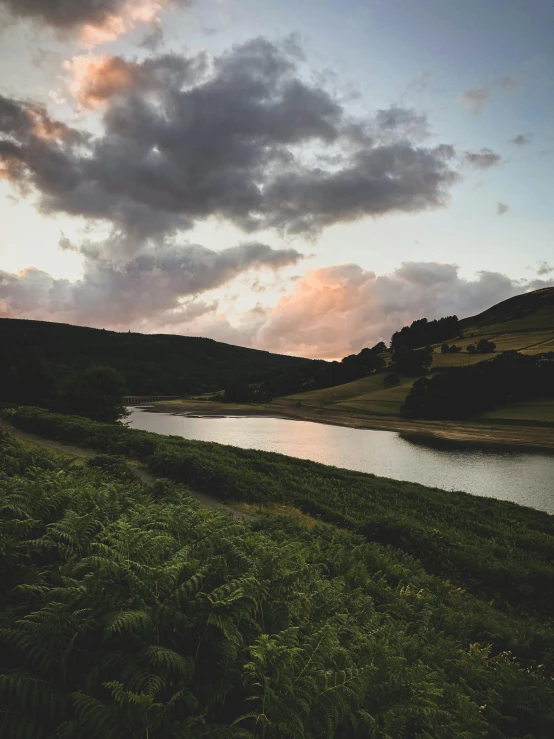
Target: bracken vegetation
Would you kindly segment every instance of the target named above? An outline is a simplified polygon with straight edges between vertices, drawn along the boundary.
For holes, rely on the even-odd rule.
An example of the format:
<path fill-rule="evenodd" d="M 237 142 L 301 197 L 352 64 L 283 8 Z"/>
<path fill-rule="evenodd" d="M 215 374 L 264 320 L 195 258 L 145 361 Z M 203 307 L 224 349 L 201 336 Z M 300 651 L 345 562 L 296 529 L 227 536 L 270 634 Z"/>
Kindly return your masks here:
<path fill-rule="evenodd" d="M 250 524 L 198 508 L 183 487 L 161 479 L 150 489 L 125 472 L 125 463 L 105 457 L 84 466 L 23 447 L 2 432 L 0 466 L 0 652 L 0 737 L 151 739 L 209 737 L 318 739 L 323 736 L 347 739 L 551 737 L 554 730 L 551 624 L 508 604 L 478 598 L 446 578 L 430 575 L 415 557 L 322 522 L 307 530 L 284 519 L 264 517 Z M 151 436 L 115 428 L 110 442 L 107 426 L 71 419 L 74 434 L 80 422 L 98 446 L 122 445 L 144 454 Z M 548 516 L 525 517 L 525 510 L 515 507 L 523 516 L 522 528 L 531 539 Z M 499 521 L 504 518 L 505 504 L 496 504 Z"/>
<path fill-rule="evenodd" d="M 450 493 L 420 485 L 332 467 L 283 455 L 138 431 L 119 424 L 104 424 L 73 416 L 58 415 L 32 407 L 8 411 L 10 421 L 21 429 L 109 454 L 124 455 L 141 460 L 154 473 L 220 499 L 261 504 L 271 502 L 292 504 L 304 512 L 363 535 L 369 540 L 396 547 L 419 559 L 430 572 L 443 574 L 489 599 L 497 597 L 518 607 L 529 606 L 547 613 L 554 609 L 554 517 L 513 503 L 479 497 L 460 492 Z"/>

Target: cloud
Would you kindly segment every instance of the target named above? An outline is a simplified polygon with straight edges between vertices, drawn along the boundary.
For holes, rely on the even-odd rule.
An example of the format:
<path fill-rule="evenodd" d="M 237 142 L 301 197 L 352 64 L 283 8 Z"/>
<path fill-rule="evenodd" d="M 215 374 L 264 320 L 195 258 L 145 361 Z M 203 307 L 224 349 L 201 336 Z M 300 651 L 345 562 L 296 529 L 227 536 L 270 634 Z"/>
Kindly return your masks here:
<path fill-rule="evenodd" d="M 539 267 L 537 270 L 537 274 L 540 276 L 544 276 L 550 274 L 554 271 L 554 266 L 550 264 L 545 261 L 540 261 L 539 263 Z"/>
<path fill-rule="evenodd" d="M 490 90 L 486 87 L 482 87 L 478 88 L 474 88 L 463 91 L 459 96 L 462 103 L 470 112 L 476 115 L 481 112 L 484 104 L 490 97 Z"/>
<path fill-rule="evenodd" d="M 183 6 L 189 5 L 189 0 L 0 0 L 0 6 L 3 5 L 13 17 L 32 20 L 38 23 L 47 25 L 61 32 L 77 32 L 83 45 L 90 48 L 94 46 L 112 41 L 130 31 L 140 24 L 153 24 L 158 22 L 160 12 L 173 3 Z"/>
<path fill-rule="evenodd" d="M 487 148 L 483 148 L 479 151 L 464 151 L 463 158 L 467 164 L 479 169 L 487 169 L 499 164 L 502 158 L 500 155 Z"/>
<path fill-rule="evenodd" d="M 51 141 L 39 140 L 36 131 L 14 125 L 13 120 L 22 114 L 23 104 L 0 97 L 0 106 L 11 110 L 9 118 L 0 117 L 0 160 L 9 168 L 12 181 L 37 191 L 42 212 L 78 216 L 112 229 L 110 247 L 137 252 L 150 240 L 163 239 L 210 217 L 230 221 L 247 233 L 271 227 L 283 232 L 314 235 L 331 224 L 372 216 L 420 211 L 444 206 L 457 175 L 452 166 L 455 151 L 450 145 L 423 146 L 427 126 L 425 116 L 396 107 L 367 118 L 353 118 L 335 96 L 319 86 L 302 80 L 301 52 L 293 40 L 277 45 L 259 37 L 208 62 L 205 55 L 186 57 L 174 55 L 154 56 L 142 62 L 130 62 L 116 57 L 78 58 L 69 63 L 74 92 L 81 106 L 92 106 L 102 110 L 102 128 L 96 137 L 64 136 Z"/>
<path fill-rule="evenodd" d="M 354 264 L 337 265 L 308 272 L 302 280 L 296 283 L 293 292 L 268 311 L 262 323 L 258 323 L 249 339 L 253 346 L 277 352 L 285 352 L 311 357 L 335 358 L 344 356 L 381 340 L 388 342 L 392 333 L 413 320 L 425 316 L 430 319 L 453 314 L 463 317 L 476 314 L 498 302 L 525 291 L 553 284 L 540 280 L 525 281 L 513 280 L 501 273 L 482 271 L 473 279 L 461 278 L 457 265 L 431 262 L 406 262 L 390 274 L 377 275 Z"/>
<path fill-rule="evenodd" d="M 29 268 L 16 275 L 0 271 L 0 299 L 5 310 L 15 317 L 36 318 L 105 327 L 116 327 L 164 322 L 168 324 L 185 323 L 207 312 L 214 310 L 217 304 L 189 300 L 207 291 L 220 287 L 239 275 L 251 270 L 266 268 L 276 270 L 299 262 L 303 256 L 293 249 L 273 249 L 263 243 L 246 243 L 217 252 L 198 245 L 169 245 L 162 251 L 147 251 L 127 260 L 119 261 L 103 257 L 93 245 L 80 248 L 85 258 L 83 277 L 78 281 L 58 280 L 40 270 Z M 66 240 L 62 246 L 72 248 Z"/>
<path fill-rule="evenodd" d="M 532 142 L 530 137 L 523 134 L 519 134 L 511 140 L 511 144 L 512 143 L 520 147 L 528 144 Z"/>
<path fill-rule="evenodd" d="M 497 215 L 501 216 L 508 212 L 509 208 L 507 204 L 502 202 L 498 202 L 497 205 Z"/>
<path fill-rule="evenodd" d="M 513 75 L 508 74 L 501 77 L 498 81 L 498 85 L 503 88 L 508 90 L 511 89 L 516 89 L 518 86 L 518 82 L 517 78 Z"/>
<path fill-rule="evenodd" d="M 215 299 L 202 298 L 203 292 L 222 285 L 250 269 L 267 268 L 276 269 L 296 262 L 302 257 L 291 250 L 273 250 L 262 244 L 244 244 L 219 252 L 192 245 L 176 246 L 165 255 L 149 254 L 119 264 L 94 259 L 87 263 L 83 278 L 75 282 L 54 279 L 46 273 L 31 268 L 16 275 L 0 271 L 0 315 L 53 320 L 110 328 L 209 336 L 217 340 L 277 352 L 310 357 L 339 358 L 382 340 L 388 342 L 392 333 L 413 320 L 425 316 L 430 319 L 453 314 L 463 317 L 476 314 L 496 303 L 520 293 L 554 284 L 554 280 L 514 280 L 498 272 L 480 271 L 474 279 L 461 278 L 458 265 L 432 262 L 406 262 L 391 273 L 378 275 L 355 264 L 344 264 L 308 271 L 274 307 L 257 306 L 245 312 L 234 325 Z M 554 268 L 545 264 L 537 270 L 539 275 L 548 275 Z"/>
<path fill-rule="evenodd" d="M 494 90 L 502 90 L 506 92 L 516 89 L 519 84 L 517 78 L 513 75 L 507 74 L 502 76 L 495 78 L 490 84 L 468 89 L 459 94 L 459 98 L 462 103 L 472 114 L 477 115 L 481 113 L 484 105 L 489 99 Z"/>
<path fill-rule="evenodd" d="M 69 91 L 83 109 L 90 108 L 104 108 L 116 98 L 138 89 L 142 95 L 159 92 L 165 87 L 178 89 L 195 80 L 206 68 L 206 57 L 202 54 L 189 60 L 170 53 L 140 62 L 129 62 L 117 56 L 97 56 L 89 54 L 74 57 L 63 65 L 70 76 L 67 85 Z"/>

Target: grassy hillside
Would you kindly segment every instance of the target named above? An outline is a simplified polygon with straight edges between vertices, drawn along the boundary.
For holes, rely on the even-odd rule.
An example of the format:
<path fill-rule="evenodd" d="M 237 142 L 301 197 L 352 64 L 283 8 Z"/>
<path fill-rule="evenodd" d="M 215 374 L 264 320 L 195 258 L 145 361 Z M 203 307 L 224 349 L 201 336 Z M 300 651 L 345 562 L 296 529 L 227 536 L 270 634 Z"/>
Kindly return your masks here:
<path fill-rule="evenodd" d="M 177 439 L 28 409 L 11 416 L 15 423 L 98 449 L 140 458 L 153 472 L 174 479 L 145 488 L 121 459 L 99 458 L 85 465 L 33 450 L 0 433 L 0 643 L 0 735 L 100 739 L 172 739 L 211 736 L 232 739 L 379 739 L 503 737 L 549 739 L 554 731 L 554 635 L 550 618 L 554 580 L 552 516 L 511 504 L 401 483 L 276 455 Z M 252 512 L 280 502 L 282 513 L 297 506 L 305 516 L 260 516 L 244 523 L 197 507 L 181 483 L 227 498 L 253 502 Z"/>
<path fill-rule="evenodd" d="M 461 321 L 463 339 L 475 344 L 480 338 L 491 338 L 496 344 L 499 351 L 513 349 L 527 353 L 540 353 L 554 350 L 554 287 L 519 295 L 502 302 L 475 316 L 467 318 Z"/>
<path fill-rule="evenodd" d="M 55 323 L 14 319 L 0 319 L 0 354 L 9 355 L 31 351 L 48 362 L 75 370 L 87 368 L 92 364 L 104 364 L 119 370 L 124 376 L 129 394 L 151 394 L 176 395 L 222 389 L 228 381 L 238 377 L 256 382 L 302 367 L 308 360 L 224 344 L 210 339 L 167 335 L 146 335 L 138 333 L 123 333 Z"/>
<path fill-rule="evenodd" d="M 468 344 L 475 344 L 482 338 L 492 339 L 496 344 L 498 352 L 512 349 L 531 354 L 554 351 L 554 287 L 517 296 L 501 303 L 476 316 L 462 320 L 462 336 L 449 342 L 463 347 L 463 352 L 456 354 L 442 354 L 438 345 L 434 347 L 433 368 L 470 365 L 493 358 L 495 354 L 469 354 L 464 350 Z M 391 388 L 383 388 L 383 375 L 376 375 L 337 387 L 303 393 L 276 400 L 276 406 L 289 407 L 299 403 L 307 407 L 333 408 L 338 411 L 354 411 L 372 416 L 385 416 L 400 417 L 400 409 L 414 381 L 414 377 L 401 377 L 401 384 Z M 524 405 L 502 409 L 487 414 L 487 418 L 502 420 L 521 420 L 545 422 L 554 422 L 554 408 L 551 402 L 545 404 L 534 401 Z"/>

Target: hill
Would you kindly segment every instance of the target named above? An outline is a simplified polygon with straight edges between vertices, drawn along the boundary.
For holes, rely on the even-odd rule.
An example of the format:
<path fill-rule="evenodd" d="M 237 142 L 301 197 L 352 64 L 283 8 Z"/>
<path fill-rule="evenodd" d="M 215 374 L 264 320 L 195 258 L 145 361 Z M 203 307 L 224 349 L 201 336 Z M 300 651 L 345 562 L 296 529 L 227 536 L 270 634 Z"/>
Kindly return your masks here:
<path fill-rule="evenodd" d="M 513 349 L 527 353 L 540 353 L 554 350 L 554 286 L 513 297 L 495 305 L 478 315 L 464 319 L 460 322 L 463 339 L 472 339 L 474 344 L 481 338 L 490 338 L 496 343 L 498 351 Z"/>
<path fill-rule="evenodd" d="M 517 296 L 491 307 L 482 313 L 460 321 L 461 335 L 450 342 L 463 347 L 462 352 L 455 354 L 442 354 L 438 344 L 434 346 L 433 369 L 453 366 L 464 366 L 488 360 L 496 354 L 469 354 L 466 349 L 467 345 L 476 343 L 483 338 L 494 340 L 498 351 L 517 350 L 525 354 L 535 354 L 554 351 L 554 288 L 547 288 Z M 400 377 L 400 384 L 389 388 L 383 387 L 383 375 L 373 375 L 347 384 L 298 394 L 279 399 L 277 403 L 283 407 L 296 407 L 298 403 L 307 408 L 318 408 L 345 413 L 352 412 L 378 417 L 400 417 L 400 409 L 414 381 L 413 377 Z M 527 403 L 515 404 L 485 414 L 486 418 L 502 420 L 547 422 L 554 421 L 554 401 L 550 399 L 536 400 Z"/>
<path fill-rule="evenodd" d="M 294 371 L 306 365 L 310 360 L 225 344 L 210 339 L 172 335 L 148 335 L 137 333 L 124 333 L 49 322 L 5 318 L 0 320 L 0 354 L 2 358 L 28 354 L 54 365 L 59 372 L 81 370 L 95 364 L 109 365 L 124 375 L 128 393 L 133 394 L 181 395 L 222 389 L 230 379 L 240 378 L 257 383 L 288 371 Z"/>

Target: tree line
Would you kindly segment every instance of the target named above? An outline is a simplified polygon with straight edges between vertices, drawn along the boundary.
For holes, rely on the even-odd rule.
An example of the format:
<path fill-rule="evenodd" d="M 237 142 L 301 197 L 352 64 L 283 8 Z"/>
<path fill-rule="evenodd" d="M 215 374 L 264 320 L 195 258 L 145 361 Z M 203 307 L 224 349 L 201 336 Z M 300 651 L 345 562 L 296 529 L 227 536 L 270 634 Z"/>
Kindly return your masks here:
<path fill-rule="evenodd" d="M 7 403 L 27 405 L 38 405 L 55 411 L 83 416 L 99 421 L 114 422 L 125 416 L 126 412 L 123 402 L 126 389 L 123 377 L 114 368 L 98 365 L 94 365 L 82 370 L 54 364 L 44 361 L 37 349 L 26 347 L 18 351 L 3 352 L 0 360 L 0 401 Z"/>
<path fill-rule="evenodd" d="M 506 351 L 491 360 L 464 367 L 453 367 L 442 370 L 431 377 L 422 377 L 414 383 L 401 410 L 402 414 L 408 418 L 443 419 L 465 419 L 494 409 L 509 402 L 517 402 L 554 394 L 554 352 L 533 355 L 525 355 L 515 351 Z"/>
<path fill-rule="evenodd" d="M 435 344 L 457 337 L 460 333 L 460 323 L 458 317 L 454 315 L 430 321 L 426 318 L 415 320 L 408 326 L 404 327 L 392 335 L 390 345 L 393 350 L 401 346 L 413 349 Z"/>
<path fill-rule="evenodd" d="M 229 381 L 221 398 L 226 402 L 250 403 L 255 402 L 269 402 L 272 398 L 344 384 L 383 370 L 387 364 L 382 354 L 388 350 L 384 342 L 380 342 L 370 348 L 364 348 L 357 354 L 351 354 L 338 361 L 313 360 L 296 371 L 284 373 L 258 384 L 251 384 L 241 377 Z"/>

